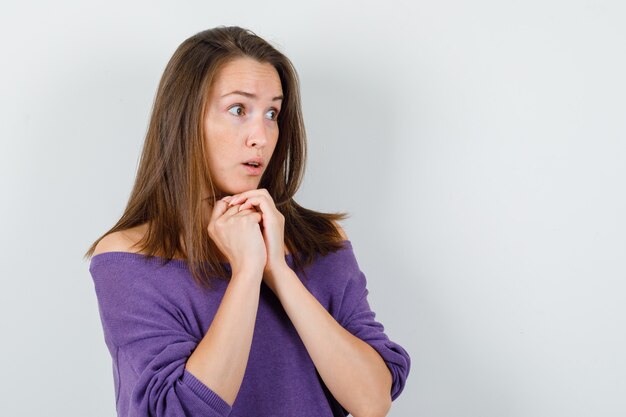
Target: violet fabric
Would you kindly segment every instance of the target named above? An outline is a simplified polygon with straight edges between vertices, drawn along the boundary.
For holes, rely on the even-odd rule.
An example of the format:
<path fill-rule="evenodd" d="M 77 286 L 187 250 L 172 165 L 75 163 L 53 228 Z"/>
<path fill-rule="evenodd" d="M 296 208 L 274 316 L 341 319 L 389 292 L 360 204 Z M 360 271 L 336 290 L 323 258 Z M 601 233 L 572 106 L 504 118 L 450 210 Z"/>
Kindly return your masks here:
<path fill-rule="evenodd" d="M 229 282 L 215 279 L 213 290 L 203 289 L 194 282 L 185 260 L 175 259 L 161 267 L 162 259 L 129 252 L 106 252 L 92 256 L 89 270 L 93 279 L 106 345 L 111 355 L 117 415 L 127 417 L 178 417 L 241 416 L 304 417 L 347 416 L 347 412 L 334 398 L 321 379 L 305 347 L 277 297 L 265 284 L 261 284 L 259 304 L 249 359 L 240 390 L 232 406 L 185 369 L 185 363 L 207 331 L 219 306 Z M 381 323 L 377 322 L 367 300 L 366 278 L 359 268 L 350 240 L 344 240 L 342 249 L 317 258 L 315 263 L 306 268 L 308 280 L 301 279 L 307 288 L 343 327 L 372 346 L 383 358 L 394 378 L 390 395 L 394 401 L 403 390 L 410 370 L 410 357 L 406 350 L 388 338 Z M 287 262 L 293 268 L 292 255 L 286 255 Z"/>

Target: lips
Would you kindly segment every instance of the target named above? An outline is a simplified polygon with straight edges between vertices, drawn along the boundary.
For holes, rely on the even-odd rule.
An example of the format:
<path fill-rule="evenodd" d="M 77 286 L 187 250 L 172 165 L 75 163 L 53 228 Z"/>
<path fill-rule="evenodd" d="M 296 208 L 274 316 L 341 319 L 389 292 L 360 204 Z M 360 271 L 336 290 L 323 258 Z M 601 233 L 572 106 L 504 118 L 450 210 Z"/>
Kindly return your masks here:
<path fill-rule="evenodd" d="M 262 166 L 255 167 L 255 166 L 244 163 L 241 164 L 248 174 L 257 176 L 262 174 L 263 170 Z"/>
<path fill-rule="evenodd" d="M 263 159 L 259 157 L 255 158 L 252 158 L 242 163 L 248 166 L 255 166 L 256 164 L 256 167 L 261 168 L 263 165 Z"/>

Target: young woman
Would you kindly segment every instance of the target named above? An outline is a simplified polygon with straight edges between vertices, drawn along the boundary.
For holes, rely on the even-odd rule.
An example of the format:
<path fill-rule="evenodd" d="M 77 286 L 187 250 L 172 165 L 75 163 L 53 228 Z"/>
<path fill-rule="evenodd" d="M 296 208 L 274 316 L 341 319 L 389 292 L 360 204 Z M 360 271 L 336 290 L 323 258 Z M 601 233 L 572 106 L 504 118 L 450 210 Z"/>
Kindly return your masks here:
<path fill-rule="evenodd" d="M 345 213 L 319 213 L 299 206 L 293 199 L 304 173 L 306 145 L 297 74 L 289 59 L 251 31 L 236 27 L 218 27 L 198 33 L 182 43 L 169 61 L 159 85 L 134 188 L 121 219 L 87 251 L 106 343 L 112 357 L 118 416 L 166 417 L 199 416 L 384 416 L 403 389 L 410 370 L 410 357 L 406 351 L 388 338 L 368 305 L 366 279 L 355 258 L 351 243 L 337 222 L 348 217 Z"/>

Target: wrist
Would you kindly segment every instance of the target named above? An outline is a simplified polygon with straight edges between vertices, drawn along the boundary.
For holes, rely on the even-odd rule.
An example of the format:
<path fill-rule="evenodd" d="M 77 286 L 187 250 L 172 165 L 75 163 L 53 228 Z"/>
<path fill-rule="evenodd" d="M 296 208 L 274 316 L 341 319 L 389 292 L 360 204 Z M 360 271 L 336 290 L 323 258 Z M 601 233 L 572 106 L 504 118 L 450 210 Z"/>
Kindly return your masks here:
<path fill-rule="evenodd" d="M 297 275 L 294 270 L 289 267 L 286 263 L 283 267 L 279 267 L 271 271 L 267 271 L 264 276 L 264 282 L 269 286 L 279 299 L 286 296 L 291 290 L 294 282 L 300 282 L 300 278 Z"/>
<path fill-rule="evenodd" d="M 290 271 L 292 271 L 291 267 L 287 264 L 286 259 L 280 258 L 275 261 L 268 263 L 264 269 L 265 274 L 277 275 L 284 274 Z"/>
<path fill-rule="evenodd" d="M 240 266 L 233 266 L 232 269 L 231 280 L 243 280 L 257 282 L 261 282 L 263 274 L 263 269 L 255 266 L 247 265 L 242 265 Z"/>

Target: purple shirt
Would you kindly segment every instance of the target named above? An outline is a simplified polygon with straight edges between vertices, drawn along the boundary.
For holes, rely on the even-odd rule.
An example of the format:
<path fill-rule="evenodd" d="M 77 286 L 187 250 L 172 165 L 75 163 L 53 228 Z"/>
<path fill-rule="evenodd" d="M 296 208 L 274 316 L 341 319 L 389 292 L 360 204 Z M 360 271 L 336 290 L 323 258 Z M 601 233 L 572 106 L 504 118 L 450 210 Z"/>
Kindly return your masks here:
<path fill-rule="evenodd" d="M 150 259 L 145 255 L 127 252 L 106 252 L 92 256 L 89 270 L 93 279 L 106 343 L 112 358 L 117 415 L 127 417 L 189 417 L 228 416 L 319 417 L 349 415 L 325 386 L 296 330 L 278 299 L 265 283 L 261 283 L 259 304 L 249 358 L 240 389 L 232 407 L 216 393 L 185 369 L 186 361 L 207 332 L 229 282 L 215 279 L 213 290 L 205 290 L 195 283 L 185 260 L 175 259 L 161 267 L 159 257 Z M 306 270 L 309 279 L 302 280 L 308 290 L 343 327 L 373 347 L 382 357 L 390 370 L 393 380 L 390 396 L 394 401 L 403 390 L 410 368 L 409 354 L 385 335 L 383 325 L 376 321 L 367 301 L 366 278 L 357 263 L 350 240 L 345 240 L 342 249 L 317 258 Z M 295 267 L 290 253 L 286 257 L 289 267 Z"/>

